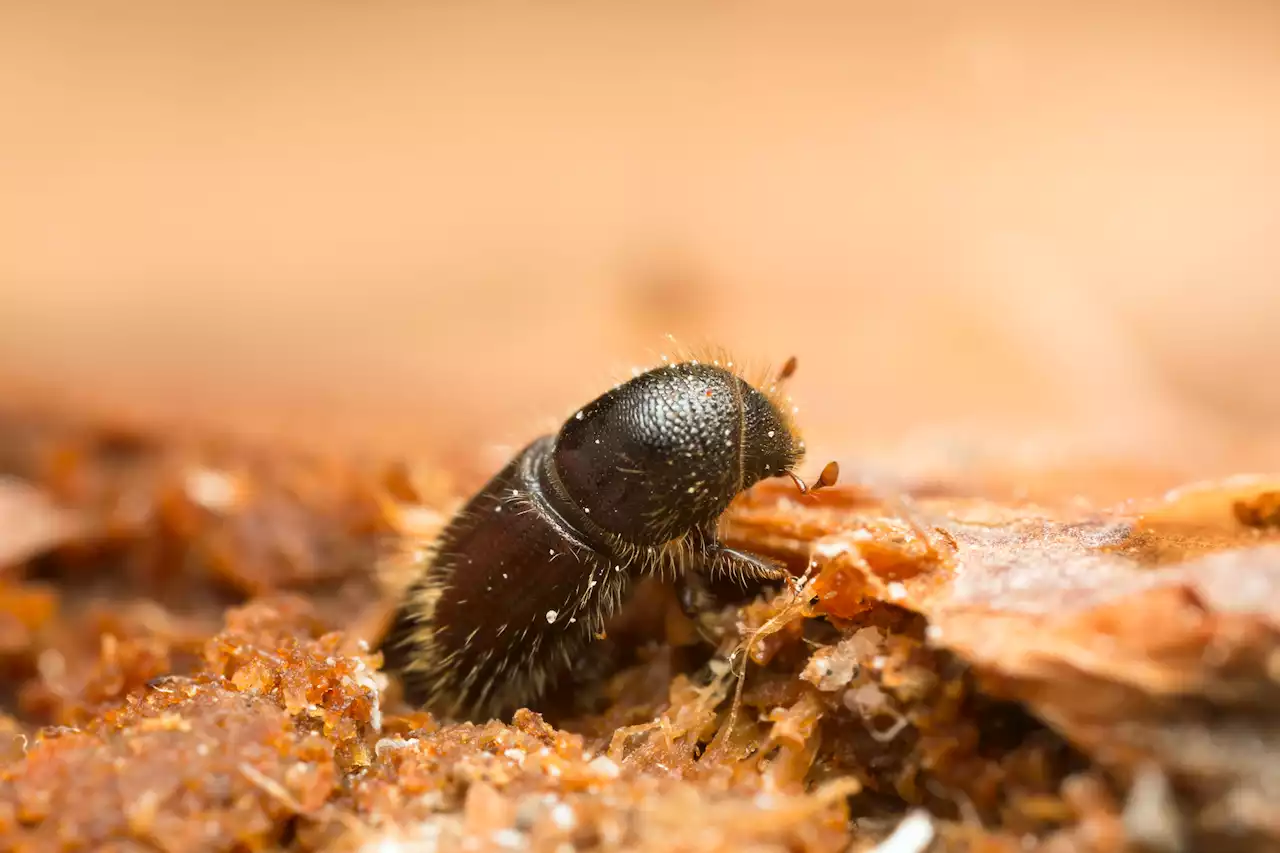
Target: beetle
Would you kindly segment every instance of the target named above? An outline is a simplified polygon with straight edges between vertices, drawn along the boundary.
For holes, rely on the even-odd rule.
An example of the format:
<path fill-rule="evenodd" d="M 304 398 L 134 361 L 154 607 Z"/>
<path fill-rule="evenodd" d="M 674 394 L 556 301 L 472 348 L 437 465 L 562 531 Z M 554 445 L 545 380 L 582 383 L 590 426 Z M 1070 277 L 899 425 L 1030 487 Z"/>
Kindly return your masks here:
<path fill-rule="evenodd" d="M 381 645 L 387 669 L 398 675 L 409 702 L 449 718 L 500 718 L 539 699 L 579 668 L 639 579 L 655 575 L 676 580 L 686 613 L 698 598 L 694 591 L 709 581 L 732 579 L 743 585 L 787 580 L 786 567 L 721 543 L 717 523 L 735 497 L 764 478 L 790 476 L 802 493 L 834 484 L 839 470 L 830 462 L 811 490 L 794 471 L 806 452 L 779 387 L 796 369 L 793 357 L 772 382 L 756 386 L 726 362 L 691 359 L 665 363 L 614 387 L 570 416 L 557 433 L 532 440 L 456 513 L 423 557 L 422 567 L 400 601 Z"/>

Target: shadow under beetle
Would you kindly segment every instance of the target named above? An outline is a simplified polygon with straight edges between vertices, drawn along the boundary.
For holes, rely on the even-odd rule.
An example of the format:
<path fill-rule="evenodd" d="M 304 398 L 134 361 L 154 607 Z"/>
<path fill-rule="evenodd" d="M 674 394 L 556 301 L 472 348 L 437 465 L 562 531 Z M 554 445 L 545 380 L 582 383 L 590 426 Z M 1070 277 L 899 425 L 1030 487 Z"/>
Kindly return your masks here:
<path fill-rule="evenodd" d="M 805 451 L 778 387 L 796 367 L 793 358 L 769 386 L 755 387 L 726 364 L 685 361 L 654 368 L 608 391 L 568 419 L 556 435 L 538 438 L 523 449 L 455 515 L 428 552 L 423 569 L 406 593 L 381 646 L 389 669 L 400 676 L 408 701 L 451 719 L 502 717 L 540 698 L 579 667 L 637 580 L 649 575 L 675 578 L 682 607 L 691 608 L 699 581 L 732 578 L 743 584 L 786 580 L 785 568 L 755 555 L 727 548 L 717 537 L 717 522 L 736 496 L 764 478 L 790 475 L 803 493 L 807 488 L 794 471 Z M 833 485 L 838 471 L 831 462 L 813 488 Z"/>

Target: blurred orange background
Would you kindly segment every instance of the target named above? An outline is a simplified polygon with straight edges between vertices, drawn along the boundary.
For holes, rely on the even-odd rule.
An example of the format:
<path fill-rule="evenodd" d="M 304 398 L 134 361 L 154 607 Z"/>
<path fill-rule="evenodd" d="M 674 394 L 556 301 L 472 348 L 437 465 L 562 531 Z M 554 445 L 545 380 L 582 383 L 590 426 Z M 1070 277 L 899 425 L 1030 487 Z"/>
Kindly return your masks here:
<path fill-rule="evenodd" d="M 543 4 L 388 2 L 47 3 L 3 0 L 0 9 L 0 368 L 6 394 L 54 393 L 66 406 L 128 412 L 155 423 L 183 417 L 242 432 L 281 431 L 293 441 L 387 442 L 487 465 L 664 349 L 666 335 L 721 344 L 751 360 L 800 359 L 794 390 L 811 442 L 843 457 L 919 460 L 982 435 L 992 456 L 1087 447 L 1210 474 L 1277 464 L 1268 439 L 1280 410 L 1275 329 L 1280 312 L 1280 5 L 1273 2 L 950 2 Z"/>

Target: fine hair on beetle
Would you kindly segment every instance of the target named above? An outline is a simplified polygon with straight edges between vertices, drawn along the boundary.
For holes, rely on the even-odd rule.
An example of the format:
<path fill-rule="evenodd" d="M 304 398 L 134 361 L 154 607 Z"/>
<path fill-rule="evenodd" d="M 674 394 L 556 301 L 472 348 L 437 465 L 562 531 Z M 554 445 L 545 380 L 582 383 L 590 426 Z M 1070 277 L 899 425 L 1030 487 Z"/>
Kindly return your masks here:
<path fill-rule="evenodd" d="M 531 441 L 467 501 L 427 549 L 381 643 L 387 669 L 399 676 L 407 701 L 447 718 L 499 718 L 545 698 L 550 689 L 584 673 L 605 637 L 605 627 L 638 582 L 650 576 L 673 581 L 686 613 L 707 581 L 731 579 L 744 586 L 785 581 L 790 575 L 782 565 L 722 544 L 719 533 L 720 518 L 739 494 L 766 477 L 790 476 L 803 494 L 835 483 L 839 470 L 830 462 L 810 489 L 795 471 L 806 454 L 784 386 L 795 369 L 795 358 L 769 373 L 744 370 L 721 353 L 665 355 L 658 366 L 634 375 L 570 414 L 558 431 Z"/>

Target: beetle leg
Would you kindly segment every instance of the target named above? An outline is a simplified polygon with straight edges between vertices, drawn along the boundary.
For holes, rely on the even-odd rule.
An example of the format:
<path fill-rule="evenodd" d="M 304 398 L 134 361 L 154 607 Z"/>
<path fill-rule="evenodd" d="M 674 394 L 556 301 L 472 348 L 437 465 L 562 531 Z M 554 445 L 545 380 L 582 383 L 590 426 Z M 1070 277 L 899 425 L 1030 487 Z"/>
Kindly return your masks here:
<path fill-rule="evenodd" d="M 730 581 L 744 591 L 754 584 L 783 582 L 790 575 L 785 566 L 757 555 L 725 546 L 718 538 L 715 524 L 694 531 L 693 542 L 702 555 L 696 571 L 707 576 L 710 583 L 718 586 Z"/>
<path fill-rule="evenodd" d="M 754 554 L 724 547 L 718 547 L 710 556 L 708 567 L 713 579 L 726 578 L 731 579 L 744 586 L 753 582 L 757 583 L 780 582 L 785 581 L 789 574 L 785 567 Z"/>
<path fill-rule="evenodd" d="M 786 568 L 749 553 L 716 546 L 708 552 L 700 569 L 683 573 L 676 581 L 676 593 L 681 610 L 686 616 L 696 619 L 697 614 L 720 608 L 735 601 L 741 601 L 745 595 L 754 595 L 760 585 L 785 581 L 790 576 Z"/>
<path fill-rule="evenodd" d="M 732 603 L 739 603 L 757 594 L 761 585 L 783 583 L 790 575 L 785 567 L 757 555 L 727 547 L 718 540 L 716 528 L 713 524 L 694 531 L 692 545 L 700 558 L 676 579 L 676 593 L 683 614 L 697 621 L 697 614 L 720 609 Z"/>

